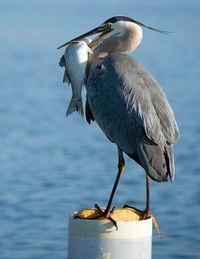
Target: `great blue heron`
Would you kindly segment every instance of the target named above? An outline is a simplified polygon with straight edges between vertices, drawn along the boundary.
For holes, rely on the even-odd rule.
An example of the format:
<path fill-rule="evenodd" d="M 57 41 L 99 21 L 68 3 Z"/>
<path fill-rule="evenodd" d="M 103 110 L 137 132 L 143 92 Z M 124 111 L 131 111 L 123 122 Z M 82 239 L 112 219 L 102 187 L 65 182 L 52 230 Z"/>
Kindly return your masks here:
<path fill-rule="evenodd" d="M 107 20 L 98 27 L 60 46 L 59 48 L 93 34 L 99 33 L 101 34 L 89 44 L 89 47 L 96 47 L 88 62 L 86 86 L 87 93 L 86 108 L 86 117 L 88 122 L 95 120 L 109 140 L 117 145 L 118 149 L 118 172 L 106 209 L 101 211 L 101 215 L 109 218 L 113 197 L 120 179 L 125 167 L 123 152 L 125 153 L 143 167 L 146 173 L 146 207 L 143 213 L 143 219 L 147 218 L 152 214 L 150 210 L 149 199 L 149 178 L 158 182 L 162 182 L 174 179 L 174 165 L 173 144 L 176 143 L 179 137 L 179 133 L 172 109 L 159 85 L 147 70 L 133 58 L 123 53 L 132 51 L 136 49 L 142 40 L 143 34 L 142 26 L 162 33 L 168 33 L 163 31 L 147 26 L 128 17 L 122 16 L 116 16 Z"/>

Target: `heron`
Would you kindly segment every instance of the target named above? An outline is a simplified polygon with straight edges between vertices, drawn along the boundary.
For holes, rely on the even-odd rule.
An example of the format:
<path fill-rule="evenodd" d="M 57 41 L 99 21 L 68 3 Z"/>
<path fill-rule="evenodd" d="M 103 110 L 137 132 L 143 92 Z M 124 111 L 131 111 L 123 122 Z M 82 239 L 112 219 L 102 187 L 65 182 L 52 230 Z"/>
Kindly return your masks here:
<path fill-rule="evenodd" d="M 118 152 L 118 169 L 116 178 L 106 207 L 103 211 L 96 203 L 95 207 L 99 210 L 100 215 L 108 218 L 113 221 L 110 215 L 113 199 L 120 179 L 125 169 L 125 164 L 124 153 L 126 154 L 144 169 L 146 178 L 146 206 L 142 213 L 142 218 L 146 219 L 153 216 L 150 207 L 150 179 L 159 182 L 174 181 L 174 160 L 173 145 L 179 140 L 179 130 L 171 107 L 164 92 L 158 83 L 150 73 L 134 58 L 128 55 L 127 52 L 132 52 L 138 47 L 143 38 L 143 28 L 147 28 L 161 33 L 168 34 L 168 31 L 160 30 L 146 25 L 126 16 L 115 16 L 108 19 L 99 26 L 63 44 L 59 48 L 63 47 L 73 42 L 95 34 L 99 34 L 87 45 L 93 49 L 93 55 L 90 55 L 87 67 L 86 88 L 86 119 L 89 124 L 93 121 L 97 123 L 105 135 L 111 142 L 116 144 Z"/>

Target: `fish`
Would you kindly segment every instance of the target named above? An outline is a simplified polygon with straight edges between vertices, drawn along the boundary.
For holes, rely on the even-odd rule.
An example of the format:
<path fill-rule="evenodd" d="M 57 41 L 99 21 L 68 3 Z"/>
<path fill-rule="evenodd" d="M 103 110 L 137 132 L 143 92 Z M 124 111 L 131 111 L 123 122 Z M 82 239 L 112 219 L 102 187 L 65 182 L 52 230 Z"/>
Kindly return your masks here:
<path fill-rule="evenodd" d="M 93 54 L 92 48 L 91 50 L 88 45 L 91 41 L 91 39 L 87 38 L 86 38 L 80 41 L 75 41 L 66 47 L 64 55 L 62 56 L 60 60 L 59 65 L 65 69 L 63 78 L 63 82 L 67 82 L 66 83 L 71 85 L 72 89 L 72 95 L 71 100 L 66 112 L 66 117 L 75 111 L 76 111 L 82 116 L 84 115 L 82 97 L 81 95 L 86 75 L 86 70 L 89 53 Z"/>

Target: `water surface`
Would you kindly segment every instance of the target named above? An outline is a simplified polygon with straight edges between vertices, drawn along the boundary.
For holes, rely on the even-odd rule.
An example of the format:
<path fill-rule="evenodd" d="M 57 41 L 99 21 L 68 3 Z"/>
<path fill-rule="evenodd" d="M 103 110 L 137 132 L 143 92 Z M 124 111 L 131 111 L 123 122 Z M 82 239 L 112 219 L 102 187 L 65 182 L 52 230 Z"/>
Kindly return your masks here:
<path fill-rule="evenodd" d="M 151 200 L 152 210 L 157 217 L 163 234 L 163 240 L 159 240 L 154 230 L 153 243 L 153 259 L 197 259 L 200 255 L 199 241 L 200 223 L 199 214 L 200 192 L 199 163 L 200 159 L 199 86 L 200 72 L 199 49 L 200 35 L 197 27 L 200 22 L 200 3 L 196 1 L 145 1 L 102 1 L 98 3 L 91 1 L 23 1 L 2 0 L 0 4 L 0 68 L 0 142 L 1 146 L 0 165 L 0 253 L 2 259 L 40 259 L 66 258 L 67 250 L 67 215 L 72 211 L 91 206 L 95 203 L 105 206 L 115 175 L 117 167 L 116 147 L 106 139 L 95 123 L 90 126 L 76 113 L 65 119 L 65 111 L 71 95 L 70 88 L 62 84 L 63 71 L 58 67 L 58 62 L 63 50 L 55 50 L 61 43 L 99 24 L 109 17 L 118 14 L 127 15 L 151 26 L 173 31 L 172 36 L 164 36 L 151 31 L 145 30 L 143 43 L 133 55 L 153 74 L 163 87 L 174 110 L 181 134 L 181 141 L 175 146 L 176 168 L 176 175 L 174 184 L 165 184 L 151 183 Z M 122 206 L 125 202 L 143 208 L 145 204 L 145 179 L 143 170 L 126 156 L 126 172 L 122 179 L 114 201 L 115 206 Z"/>

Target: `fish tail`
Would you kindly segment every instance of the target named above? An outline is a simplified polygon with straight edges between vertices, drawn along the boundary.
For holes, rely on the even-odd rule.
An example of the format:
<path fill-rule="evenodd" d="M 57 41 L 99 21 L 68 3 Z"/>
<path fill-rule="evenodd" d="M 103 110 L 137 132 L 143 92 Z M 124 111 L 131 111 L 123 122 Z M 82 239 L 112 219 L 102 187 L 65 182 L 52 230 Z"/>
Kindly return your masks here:
<path fill-rule="evenodd" d="M 75 111 L 77 111 L 83 118 L 84 113 L 83 110 L 83 106 L 82 99 L 78 99 L 72 98 L 66 112 L 66 116 L 67 116 L 74 112 Z"/>

